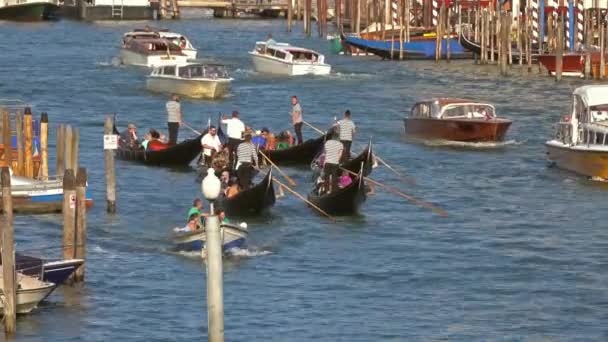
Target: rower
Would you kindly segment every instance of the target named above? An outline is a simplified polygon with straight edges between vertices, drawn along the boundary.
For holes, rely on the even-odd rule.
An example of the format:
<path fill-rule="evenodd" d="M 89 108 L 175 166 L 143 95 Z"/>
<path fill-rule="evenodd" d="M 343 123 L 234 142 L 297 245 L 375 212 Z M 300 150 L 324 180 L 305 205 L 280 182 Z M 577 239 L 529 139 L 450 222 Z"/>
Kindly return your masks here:
<path fill-rule="evenodd" d="M 253 171 L 253 166 L 258 167 L 258 154 L 256 149 L 252 142 L 252 136 L 251 132 L 245 132 L 245 141 L 237 147 L 237 158 L 236 171 L 240 186 L 242 190 L 246 190 L 250 187 Z"/>
<path fill-rule="evenodd" d="M 302 110 L 301 105 L 297 97 L 298 96 L 293 95 L 291 100 L 292 104 L 292 108 L 291 115 L 292 121 L 297 139 L 297 144 L 303 144 L 302 127 L 303 123 Z"/>
<path fill-rule="evenodd" d="M 226 132 L 228 136 L 228 141 L 227 146 L 229 151 L 230 157 L 230 165 L 232 166 L 233 159 L 233 155 L 236 151 L 237 146 L 242 142 L 242 135 L 245 130 L 245 126 L 243 122 L 239 118 L 239 111 L 233 111 L 230 119 L 224 116 L 223 120 L 221 122 L 222 124 L 226 124 Z"/>
<path fill-rule="evenodd" d="M 338 128 L 340 141 L 344 146 L 343 153 L 341 158 L 341 162 L 345 162 L 350 159 L 350 155 L 351 147 L 354 135 L 356 131 L 356 127 L 352 119 L 350 110 L 346 110 L 343 115 L 343 119 L 340 120 L 334 125 Z"/>
<path fill-rule="evenodd" d="M 325 155 L 323 168 L 323 172 L 325 180 L 325 188 L 328 189 L 328 193 L 333 192 L 337 188 L 338 184 L 338 175 L 339 165 L 340 159 L 343 153 L 344 148 L 342 144 L 339 140 L 339 134 L 333 133 L 330 139 L 325 142 L 324 147 L 324 155 Z"/>

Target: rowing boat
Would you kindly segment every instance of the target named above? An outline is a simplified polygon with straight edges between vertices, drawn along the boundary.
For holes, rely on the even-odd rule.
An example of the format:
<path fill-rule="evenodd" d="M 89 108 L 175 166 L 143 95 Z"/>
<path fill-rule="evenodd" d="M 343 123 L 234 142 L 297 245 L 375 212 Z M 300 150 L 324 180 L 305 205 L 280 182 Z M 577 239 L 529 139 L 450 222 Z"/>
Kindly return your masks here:
<path fill-rule="evenodd" d="M 314 139 L 310 139 L 298 145 L 294 145 L 288 148 L 280 150 L 265 150 L 261 151 L 275 164 L 309 164 L 315 157 L 322 148 L 327 136 L 326 134 L 322 136 Z"/>
<path fill-rule="evenodd" d="M 347 215 L 356 213 L 361 204 L 365 201 L 366 197 L 365 182 L 360 172 L 359 175 L 354 178 L 351 184 L 343 188 L 332 191 L 334 192 L 319 195 L 316 190 L 311 191 L 308 196 L 308 200 L 316 206 L 331 215 Z"/>
<path fill-rule="evenodd" d="M 227 216 L 249 216 L 258 215 L 273 206 L 276 200 L 274 188 L 272 181 L 272 169 L 270 169 L 262 181 L 247 190 L 242 190 L 236 195 L 230 198 L 224 197 L 218 199 L 217 207 L 225 212 Z"/>

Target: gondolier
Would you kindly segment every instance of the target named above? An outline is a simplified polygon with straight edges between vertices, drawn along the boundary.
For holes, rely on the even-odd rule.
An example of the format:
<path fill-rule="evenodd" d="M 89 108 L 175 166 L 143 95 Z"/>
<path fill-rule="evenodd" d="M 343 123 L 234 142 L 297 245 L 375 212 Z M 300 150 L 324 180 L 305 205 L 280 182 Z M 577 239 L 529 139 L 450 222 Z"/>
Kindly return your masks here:
<path fill-rule="evenodd" d="M 356 131 L 356 127 L 352 119 L 350 110 L 346 110 L 344 113 L 344 117 L 335 124 L 338 129 L 340 142 L 343 144 L 343 152 L 341 158 L 342 163 L 350 159 L 350 155 L 353 138 Z"/>
<path fill-rule="evenodd" d="M 208 168 L 212 167 L 211 163 L 213 156 L 221 150 L 222 146 L 219 138 L 217 135 L 217 131 L 215 126 L 210 126 L 208 133 L 204 135 L 201 139 L 201 145 L 203 149 L 203 161 L 204 165 Z"/>
<path fill-rule="evenodd" d="M 225 117 L 221 122 L 222 124 L 226 124 L 226 132 L 228 136 L 228 141 L 227 146 L 229 150 L 230 158 L 230 164 L 232 167 L 233 156 L 236 151 L 237 146 L 243 141 L 242 138 L 243 133 L 245 130 L 245 126 L 243 122 L 239 118 L 239 111 L 233 111 L 230 119 Z"/>
<path fill-rule="evenodd" d="M 181 107 L 178 95 L 173 95 L 171 100 L 166 103 L 167 117 L 168 128 L 169 134 L 169 144 L 174 146 L 177 142 L 178 138 L 179 128 L 182 124 Z"/>
<path fill-rule="evenodd" d="M 340 159 L 343 153 L 343 147 L 342 143 L 338 140 L 339 136 L 335 132 L 331 139 L 327 140 L 324 145 L 324 160 L 323 173 L 324 177 L 325 189 L 328 189 L 328 194 L 336 190 L 338 185 L 338 174 Z"/>
<path fill-rule="evenodd" d="M 256 149 L 252 142 L 252 134 L 249 132 L 245 132 L 245 141 L 238 145 L 236 153 L 237 155 L 237 159 L 236 170 L 239 183 L 241 190 L 245 190 L 249 188 L 251 184 L 252 175 L 253 171 L 253 166 L 258 166 L 258 154 Z"/>
<path fill-rule="evenodd" d="M 297 139 L 297 143 L 298 145 L 303 143 L 302 128 L 303 120 L 302 113 L 302 109 L 298 99 L 296 96 L 292 96 L 292 109 L 291 113 L 292 121 Z"/>

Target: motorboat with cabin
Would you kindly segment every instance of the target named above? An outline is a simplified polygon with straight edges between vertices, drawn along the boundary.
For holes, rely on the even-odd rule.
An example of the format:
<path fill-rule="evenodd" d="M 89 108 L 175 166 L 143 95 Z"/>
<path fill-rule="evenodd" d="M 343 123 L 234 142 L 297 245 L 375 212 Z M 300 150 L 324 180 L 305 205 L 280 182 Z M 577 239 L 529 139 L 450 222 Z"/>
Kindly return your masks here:
<path fill-rule="evenodd" d="M 39 21 L 56 19 L 59 7 L 56 1 L 50 0 L 4 0 L 0 2 L 0 20 L 27 21 Z"/>
<path fill-rule="evenodd" d="M 249 52 L 252 57 L 254 67 L 257 72 L 292 76 L 305 75 L 328 75 L 331 70 L 331 66 L 325 63 L 325 56 L 315 51 L 304 48 L 292 46 L 286 43 L 279 43 L 257 42 L 254 50 Z"/>
<path fill-rule="evenodd" d="M 512 121 L 502 118 L 497 118 L 494 105 L 463 99 L 441 98 L 435 98 L 416 103 L 412 108 L 409 117 L 404 118 L 405 132 L 408 137 L 426 140 L 442 140 L 466 142 L 489 142 L 502 141 Z"/>
<path fill-rule="evenodd" d="M 180 65 L 168 65 L 154 68 L 152 72 L 147 79 L 147 89 L 154 92 L 178 94 L 190 97 L 197 98 L 216 99 L 224 97 L 229 91 L 230 84 L 233 80 L 229 75 L 224 65 L 219 64 L 195 63 L 187 63 Z"/>
<path fill-rule="evenodd" d="M 122 64 L 146 67 L 155 67 L 169 65 L 183 64 L 187 62 L 188 56 L 184 54 L 179 46 L 166 39 L 158 38 L 129 38 L 124 41 L 120 53 L 120 59 Z"/>
<path fill-rule="evenodd" d="M 593 179 L 608 180 L 608 85 L 588 85 L 574 89 L 571 113 L 561 118 L 558 124 L 554 138 L 546 142 L 547 154 L 548 159 L 559 167 Z"/>
<path fill-rule="evenodd" d="M 160 29 L 147 27 L 143 29 L 135 29 L 132 31 L 123 34 L 123 42 L 132 39 L 165 39 L 174 44 L 180 47 L 181 51 L 190 59 L 197 59 L 197 50 L 186 36 L 182 34 L 168 31 L 168 29 Z"/>

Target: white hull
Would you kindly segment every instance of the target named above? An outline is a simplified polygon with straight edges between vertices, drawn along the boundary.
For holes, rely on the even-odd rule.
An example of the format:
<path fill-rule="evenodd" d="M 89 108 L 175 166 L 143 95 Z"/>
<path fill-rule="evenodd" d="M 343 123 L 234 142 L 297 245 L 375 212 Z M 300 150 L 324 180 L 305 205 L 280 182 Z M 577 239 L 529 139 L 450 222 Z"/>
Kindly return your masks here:
<path fill-rule="evenodd" d="M 51 283 L 43 282 L 35 278 L 21 274 L 17 274 L 18 285 L 19 285 L 17 292 L 17 313 L 22 314 L 29 313 L 37 307 L 39 303 L 47 297 L 56 288 L 55 284 Z M 3 291 L 0 295 L 0 310 L 2 310 L 5 299 Z M 0 281 L 2 281 L 1 277 Z"/>
<path fill-rule="evenodd" d="M 279 59 L 250 52 L 255 70 L 258 72 L 265 73 L 291 76 L 308 75 L 328 75 L 331 70 L 331 66 L 327 64 L 298 62 L 287 62 Z"/>
<path fill-rule="evenodd" d="M 195 49 L 182 49 L 182 53 L 185 54 L 188 60 L 195 60 L 197 57 L 197 50 Z"/>
<path fill-rule="evenodd" d="M 149 76 L 147 80 L 147 89 L 154 92 L 178 94 L 190 97 L 197 98 L 216 99 L 224 97 L 228 93 L 231 81 L 231 79 L 184 79 L 159 76 Z"/>
<path fill-rule="evenodd" d="M 179 64 L 186 63 L 189 57 L 185 55 L 147 55 L 134 52 L 123 48 L 120 52 L 120 57 L 122 64 L 129 65 L 141 66 L 146 67 L 153 67 L 173 65 Z"/>

